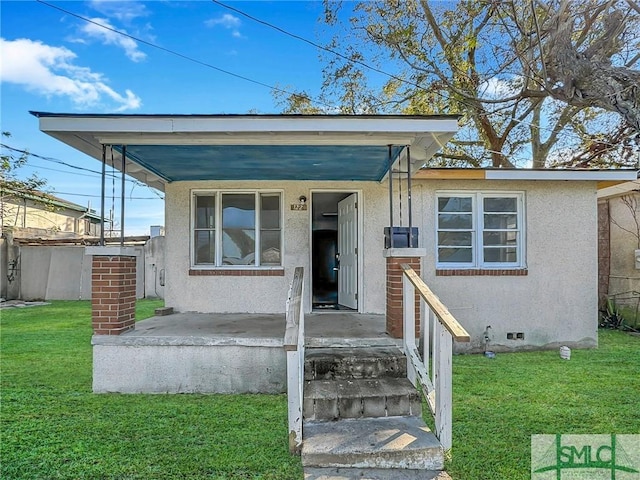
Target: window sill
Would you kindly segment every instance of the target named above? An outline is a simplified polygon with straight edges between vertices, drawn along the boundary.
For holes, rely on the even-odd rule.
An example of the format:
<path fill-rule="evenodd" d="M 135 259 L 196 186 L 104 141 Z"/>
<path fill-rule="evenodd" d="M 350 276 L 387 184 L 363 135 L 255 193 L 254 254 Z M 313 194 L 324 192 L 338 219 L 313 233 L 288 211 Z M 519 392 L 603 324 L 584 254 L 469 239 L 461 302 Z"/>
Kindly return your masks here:
<path fill-rule="evenodd" d="M 216 268 L 189 269 L 189 276 L 284 276 L 284 267 L 269 267 L 261 268 L 257 267 L 251 268 L 236 268 L 214 267 Z"/>
<path fill-rule="evenodd" d="M 469 268 L 471 269 L 446 269 L 438 268 L 436 271 L 436 276 L 528 276 L 528 268 L 517 268 L 495 269 Z"/>

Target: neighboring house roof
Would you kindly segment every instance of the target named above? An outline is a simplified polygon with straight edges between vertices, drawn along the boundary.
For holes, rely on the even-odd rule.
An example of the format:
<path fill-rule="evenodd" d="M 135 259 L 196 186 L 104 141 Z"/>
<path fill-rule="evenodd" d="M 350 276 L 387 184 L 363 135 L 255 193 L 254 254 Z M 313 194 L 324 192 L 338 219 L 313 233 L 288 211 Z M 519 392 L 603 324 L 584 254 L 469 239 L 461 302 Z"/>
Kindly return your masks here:
<path fill-rule="evenodd" d="M 458 130 L 458 115 L 414 116 L 378 115 L 86 115 L 30 112 L 40 119 L 40 130 L 102 161 L 103 145 L 111 145 L 116 152 L 112 160 L 110 148 L 106 160 L 121 171 L 122 144 L 126 146 L 126 173 L 151 186 L 163 190 L 166 183 L 183 180 L 351 180 L 380 181 L 385 178 L 391 165 L 405 157 L 409 145 L 413 168 L 417 169 L 446 143 Z"/>
<path fill-rule="evenodd" d="M 94 210 L 47 193 L 36 191 L 22 192 L 11 189 L 3 188 L 0 191 L 6 196 L 15 198 L 26 199 L 52 206 L 79 212 L 84 214 L 84 217 L 100 222 L 101 218 L 100 215 L 97 215 Z"/>
<path fill-rule="evenodd" d="M 598 199 L 604 199 L 618 197 L 622 196 L 627 195 L 633 192 L 640 192 L 640 171 L 639 176 L 634 180 L 619 184 L 615 185 L 608 185 L 604 188 L 598 190 Z"/>

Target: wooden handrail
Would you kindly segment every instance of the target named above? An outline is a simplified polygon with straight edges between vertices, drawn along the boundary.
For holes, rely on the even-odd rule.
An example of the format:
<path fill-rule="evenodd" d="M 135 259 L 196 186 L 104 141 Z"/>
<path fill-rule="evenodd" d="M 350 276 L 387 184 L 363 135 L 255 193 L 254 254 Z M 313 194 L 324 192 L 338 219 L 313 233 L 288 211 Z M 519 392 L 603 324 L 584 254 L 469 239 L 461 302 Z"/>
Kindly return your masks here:
<path fill-rule="evenodd" d="M 400 264 L 403 271 L 407 278 L 413 285 L 440 321 L 440 322 L 451 335 L 454 340 L 460 342 L 470 342 L 470 335 L 454 317 L 447 308 L 418 275 L 408 264 Z"/>
<path fill-rule="evenodd" d="M 303 274 L 303 267 L 296 267 L 294 273 L 289 294 L 289 298 L 287 302 L 286 321 L 286 325 L 283 344 L 285 351 L 297 351 L 299 342 L 298 340 L 299 334 L 301 304 L 302 302 Z"/>

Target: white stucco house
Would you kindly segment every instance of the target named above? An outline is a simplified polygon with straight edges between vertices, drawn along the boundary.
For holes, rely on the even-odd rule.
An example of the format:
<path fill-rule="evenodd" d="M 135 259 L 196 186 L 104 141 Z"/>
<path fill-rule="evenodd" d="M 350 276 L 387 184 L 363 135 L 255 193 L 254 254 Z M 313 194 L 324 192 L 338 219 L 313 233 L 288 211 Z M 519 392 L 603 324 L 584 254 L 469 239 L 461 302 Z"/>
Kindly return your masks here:
<path fill-rule="evenodd" d="M 394 262 L 410 262 L 471 336 L 470 343 L 453 346 L 459 351 L 483 351 L 487 329 L 491 350 L 597 346 L 598 307 L 597 194 L 599 182 L 621 182 L 636 179 L 636 172 L 591 170 L 422 169 L 424 163 L 458 131 L 457 116 L 156 115 L 93 115 L 34 112 L 42 131 L 104 163 L 105 147 L 113 147 L 115 167 L 166 194 L 166 271 L 165 304 L 177 313 L 161 318 L 165 325 L 187 322 L 188 312 L 201 313 L 202 330 L 216 315 L 240 315 L 258 330 L 269 314 L 284 332 L 284 311 L 294 267 L 305 267 L 303 306 L 309 332 L 329 318 L 322 312 L 339 312 L 377 335 L 381 323 L 390 339 L 403 335 L 401 296 L 387 279 Z M 163 375 L 170 357 L 181 364 L 179 377 L 196 376 L 184 363 L 203 364 L 239 356 L 246 367 L 236 376 L 257 375 L 251 391 L 283 391 L 283 342 L 263 340 L 263 356 L 241 350 L 251 346 L 239 330 L 216 344 L 230 348 L 222 356 L 202 357 L 204 347 L 217 343 L 197 335 L 171 340 L 179 353 L 159 350 L 164 343 L 142 324 L 132 331 L 132 324 L 122 323 L 116 328 L 102 328 L 94 316 L 94 359 L 111 366 L 93 372 L 108 378 L 106 390 L 117 390 L 112 382 L 128 382 L 113 367 L 121 360 L 128 369 L 133 355 L 144 356 L 146 377 Z M 232 380 L 209 385 L 199 376 L 191 391 L 238 391 Z M 348 340 L 349 330 L 339 322 L 317 336 Z M 141 353 L 141 336 L 133 332 L 143 332 L 150 338 L 147 353 Z M 393 224 L 395 235 L 385 235 L 385 229 Z M 269 373 L 255 365 L 269 363 Z"/>

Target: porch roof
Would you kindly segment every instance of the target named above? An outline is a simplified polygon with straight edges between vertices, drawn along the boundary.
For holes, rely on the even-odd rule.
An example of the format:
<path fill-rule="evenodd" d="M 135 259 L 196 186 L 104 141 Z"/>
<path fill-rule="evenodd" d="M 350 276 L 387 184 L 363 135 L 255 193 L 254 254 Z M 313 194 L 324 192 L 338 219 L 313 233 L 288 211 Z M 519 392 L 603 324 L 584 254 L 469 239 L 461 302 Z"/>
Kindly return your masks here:
<path fill-rule="evenodd" d="M 126 172 L 135 178 L 162 191 L 166 183 L 185 180 L 343 180 L 383 181 L 389 170 L 389 152 L 393 163 L 405 158 L 407 145 L 411 147 L 412 170 L 417 170 L 455 134 L 458 128 L 458 115 L 422 116 L 372 115 L 353 116 L 333 115 L 163 115 L 75 114 L 30 112 L 39 119 L 41 131 L 97 159 L 102 160 L 102 145 L 114 146 L 113 165 L 122 170 L 122 146 L 126 146 Z M 111 164 L 111 149 L 107 161 Z"/>

